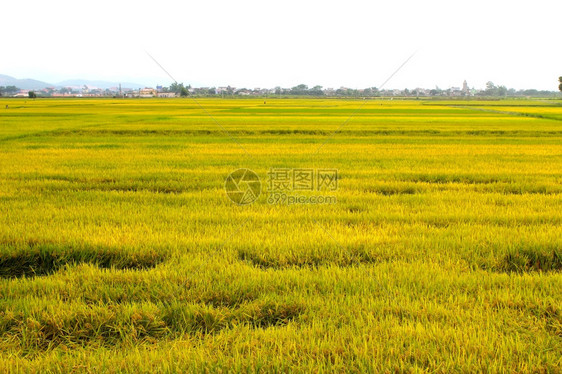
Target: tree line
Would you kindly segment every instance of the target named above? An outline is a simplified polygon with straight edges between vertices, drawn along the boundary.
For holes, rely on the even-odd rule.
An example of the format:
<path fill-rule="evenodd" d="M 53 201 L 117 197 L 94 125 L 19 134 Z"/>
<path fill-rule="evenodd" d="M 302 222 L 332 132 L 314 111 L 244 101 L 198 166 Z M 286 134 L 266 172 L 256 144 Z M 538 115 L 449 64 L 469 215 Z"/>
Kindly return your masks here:
<path fill-rule="evenodd" d="M 244 88 L 238 89 L 228 86 L 219 93 L 215 87 L 207 88 L 193 88 L 189 85 L 175 82 L 168 87 L 162 87 L 162 92 L 167 92 L 174 93 L 179 96 L 183 97 L 193 94 L 200 96 L 231 95 L 268 95 L 266 94 L 301 96 L 332 96 L 363 97 L 396 96 L 398 90 L 398 96 L 414 97 L 421 96 L 483 96 L 496 97 L 519 96 L 552 96 L 555 92 L 551 91 L 531 89 L 517 90 L 501 85 L 496 85 L 490 81 L 486 83 L 486 88 L 482 90 L 475 90 L 473 89 L 468 91 L 436 88 L 430 90 L 415 88 L 417 89 L 391 90 L 380 90 L 375 87 L 370 87 L 363 89 L 341 88 L 335 90 L 331 89 L 325 89 L 319 85 L 314 86 L 310 88 L 305 84 L 300 84 L 291 88 L 286 88 L 276 87 L 272 90 L 253 90 Z M 17 86 L 0 86 L 0 96 L 12 96 L 16 94 L 21 90 Z M 558 78 L 559 84 L 558 88 L 562 93 L 562 76 Z M 38 95 L 33 91 L 29 91 L 28 94 L 31 99 Z M 62 88 L 60 93 L 72 92 L 69 88 Z"/>

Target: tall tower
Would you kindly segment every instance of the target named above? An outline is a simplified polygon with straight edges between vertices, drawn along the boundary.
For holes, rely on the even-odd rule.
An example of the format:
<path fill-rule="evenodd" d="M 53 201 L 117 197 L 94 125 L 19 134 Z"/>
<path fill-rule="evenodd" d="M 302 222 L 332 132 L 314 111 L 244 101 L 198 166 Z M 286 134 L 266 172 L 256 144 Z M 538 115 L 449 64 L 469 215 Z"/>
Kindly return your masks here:
<path fill-rule="evenodd" d="M 464 80 L 462 90 L 463 93 L 468 94 L 469 92 L 469 90 L 468 85 L 466 80 Z"/>

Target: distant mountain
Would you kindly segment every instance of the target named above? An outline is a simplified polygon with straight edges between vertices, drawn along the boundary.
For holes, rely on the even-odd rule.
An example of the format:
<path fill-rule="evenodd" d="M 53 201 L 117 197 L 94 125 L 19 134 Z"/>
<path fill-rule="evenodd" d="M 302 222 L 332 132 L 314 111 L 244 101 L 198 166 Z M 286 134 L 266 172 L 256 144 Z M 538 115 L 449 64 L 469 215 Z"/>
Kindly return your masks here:
<path fill-rule="evenodd" d="M 26 90 L 39 90 L 48 87 L 54 87 L 58 88 L 63 87 L 82 87 L 85 85 L 92 89 L 96 88 L 105 89 L 116 87 L 118 87 L 120 82 L 101 81 L 95 80 L 75 79 L 67 80 L 54 84 L 32 79 L 19 79 L 6 75 L 0 75 L 0 86 L 15 86 L 18 88 Z M 133 89 L 144 88 L 145 86 L 137 83 L 121 82 L 121 86 L 123 89 L 128 88 Z"/>
<path fill-rule="evenodd" d="M 95 88 L 106 89 L 111 88 L 118 87 L 120 83 L 118 82 L 103 81 L 97 80 L 71 79 L 57 83 L 56 86 L 67 87 L 83 87 L 85 84 L 89 88 Z M 140 84 L 127 82 L 121 82 L 121 88 L 129 88 L 133 89 L 144 88 L 145 86 Z"/>
<path fill-rule="evenodd" d="M 49 83 L 32 79 L 18 79 L 10 76 L 4 75 L 0 75 L 0 86 L 15 86 L 18 88 L 28 90 L 35 90 L 42 89 L 46 87 L 53 87 L 54 85 Z"/>

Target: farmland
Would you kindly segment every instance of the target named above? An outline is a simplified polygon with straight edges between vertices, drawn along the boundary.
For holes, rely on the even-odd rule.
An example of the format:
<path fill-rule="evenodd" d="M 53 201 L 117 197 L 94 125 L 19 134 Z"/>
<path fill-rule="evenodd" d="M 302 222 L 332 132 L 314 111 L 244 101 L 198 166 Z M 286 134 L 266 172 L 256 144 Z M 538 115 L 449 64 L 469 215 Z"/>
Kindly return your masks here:
<path fill-rule="evenodd" d="M 290 99 L 183 99 L 1 99 L 0 109 L 0 371 L 127 371 L 131 372 L 240 371 L 309 371 L 560 372 L 562 364 L 562 101 L 558 100 L 507 100 L 485 101 Z M 268 173 L 274 168 L 338 170 L 337 188 L 330 192 L 338 201 L 327 204 L 270 204 L 267 197 Z M 254 170 L 262 182 L 262 193 L 253 204 L 235 205 L 225 193 L 225 178 L 236 169 Z"/>

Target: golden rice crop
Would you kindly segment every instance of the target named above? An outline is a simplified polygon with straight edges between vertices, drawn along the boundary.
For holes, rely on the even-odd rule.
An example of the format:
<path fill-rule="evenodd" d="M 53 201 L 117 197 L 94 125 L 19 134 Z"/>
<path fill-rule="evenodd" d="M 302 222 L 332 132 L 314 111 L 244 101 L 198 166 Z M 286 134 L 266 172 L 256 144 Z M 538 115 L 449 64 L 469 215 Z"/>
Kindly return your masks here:
<path fill-rule="evenodd" d="M 189 99 L 122 100 L 118 99 L 20 100 L 2 99 L 0 114 L 0 366 L 3 371 L 173 371 L 427 371 L 558 372 L 562 364 L 562 108 L 559 101 L 470 101 L 370 100 L 343 126 L 363 100 L 324 99 L 200 99 L 207 113 Z M 335 204 L 272 204 L 268 202 L 268 174 L 274 168 L 338 170 L 338 189 L 320 193 L 335 196 Z M 252 169 L 262 181 L 262 194 L 254 203 L 243 206 L 232 203 L 225 192 L 225 177 L 238 168 Z M 320 192 L 298 192 L 305 196 Z"/>

